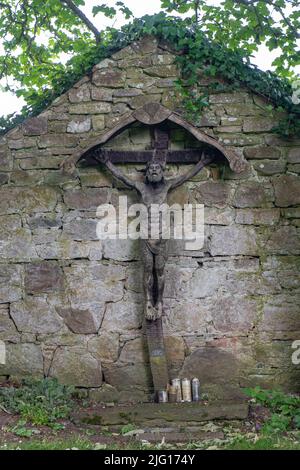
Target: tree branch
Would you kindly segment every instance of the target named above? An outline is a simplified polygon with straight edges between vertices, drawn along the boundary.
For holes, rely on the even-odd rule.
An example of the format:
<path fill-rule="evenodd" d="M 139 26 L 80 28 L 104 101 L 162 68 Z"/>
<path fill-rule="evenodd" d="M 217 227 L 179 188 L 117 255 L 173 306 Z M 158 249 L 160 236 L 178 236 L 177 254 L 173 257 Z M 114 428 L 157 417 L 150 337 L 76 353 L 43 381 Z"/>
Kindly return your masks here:
<path fill-rule="evenodd" d="M 289 18 L 286 17 L 281 7 L 274 5 L 274 7 L 281 15 L 283 19 L 287 26 L 289 26 L 291 30 L 292 30 L 295 35 L 296 38 L 300 38 L 300 35 L 296 29 L 292 24 L 289 19 Z"/>
<path fill-rule="evenodd" d="M 101 36 L 99 31 L 93 24 L 86 16 L 72 1 L 73 0 L 60 0 L 61 3 L 66 5 L 72 10 L 75 15 L 81 19 L 90 31 L 92 31 L 95 37 L 97 45 L 100 42 Z"/>

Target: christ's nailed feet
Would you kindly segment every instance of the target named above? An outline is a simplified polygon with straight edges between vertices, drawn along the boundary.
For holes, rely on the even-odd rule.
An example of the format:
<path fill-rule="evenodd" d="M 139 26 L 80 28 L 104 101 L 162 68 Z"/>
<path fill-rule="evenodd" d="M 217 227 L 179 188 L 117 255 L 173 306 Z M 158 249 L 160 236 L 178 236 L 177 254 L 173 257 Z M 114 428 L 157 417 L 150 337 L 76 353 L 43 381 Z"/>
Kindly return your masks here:
<path fill-rule="evenodd" d="M 151 303 L 152 302 L 147 302 L 145 306 L 145 316 L 146 320 L 153 321 L 157 320 L 157 319 L 161 318 L 161 310 L 154 307 Z"/>

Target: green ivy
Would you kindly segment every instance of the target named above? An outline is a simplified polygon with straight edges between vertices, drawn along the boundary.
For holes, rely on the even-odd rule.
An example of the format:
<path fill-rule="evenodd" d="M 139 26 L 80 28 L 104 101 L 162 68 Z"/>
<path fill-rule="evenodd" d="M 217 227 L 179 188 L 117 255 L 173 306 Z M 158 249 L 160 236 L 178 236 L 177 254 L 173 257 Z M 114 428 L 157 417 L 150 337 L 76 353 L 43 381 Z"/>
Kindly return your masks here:
<path fill-rule="evenodd" d="M 242 52 L 230 50 L 223 45 L 216 42 L 209 41 L 205 35 L 190 18 L 184 19 L 161 13 L 136 19 L 119 30 L 108 28 L 103 32 L 100 44 L 86 48 L 82 45 L 82 50 L 78 50 L 65 66 L 58 70 L 52 77 L 51 87 L 39 92 L 31 92 L 24 96 L 28 104 L 24 106 L 20 114 L 0 118 L 0 133 L 4 134 L 10 129 L 19 124 L 27 117 L 37 115 L 68 89 L 85 74 L 91 73 L 92 67 L 96 64 L 135 41 L 146 35 L 152 35 L 171 44 L 178 54 L 177 61 L 182 71 L 182 79 L 178 81 L 177 86 L 182 95 L 187 114 L 192 119 L 199 115 L 209 103 L 208 97 L 211 92 L 219 92 L 238 89 L 243 86 L 263 97 L 277 109 L 285 111 L 285 116 L 274 131 L 285 137 L 293 135 L 300 135 L 300 105 L 293 105 L 292 98 L 293 90 L 289 81 L 271 72 L 265 72 L 252 65 Z M 199 85 L 199 70 L 207 76 L 215 78 L 214 82 L 204 90 Z"/>

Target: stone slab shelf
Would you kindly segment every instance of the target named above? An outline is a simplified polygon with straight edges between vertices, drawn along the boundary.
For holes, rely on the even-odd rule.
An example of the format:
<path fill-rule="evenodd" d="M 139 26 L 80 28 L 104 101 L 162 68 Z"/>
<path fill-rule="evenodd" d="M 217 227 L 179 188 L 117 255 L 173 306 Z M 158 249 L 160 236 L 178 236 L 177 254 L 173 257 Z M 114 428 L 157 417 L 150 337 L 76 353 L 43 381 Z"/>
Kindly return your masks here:
<path fill-rule="evenodd" d="M 107 407 L 98 405 L 82 413 L 72 415 L 75 422 L 105 426 L 123 425 L 131 423 L 137 425 L 147 426 L 151 425 L 158 425 L 190 423 L 196 423 L 214 420 L 242 420 L 248 418 L 249 406 L 247 402 L 226 402 L 222 401 L 209 404 L 195 403 L 179 403 L 173 404 L 169 403 L 163 404 L 145 403 L 132 406 L 118 405 L 111 407 Z"/>

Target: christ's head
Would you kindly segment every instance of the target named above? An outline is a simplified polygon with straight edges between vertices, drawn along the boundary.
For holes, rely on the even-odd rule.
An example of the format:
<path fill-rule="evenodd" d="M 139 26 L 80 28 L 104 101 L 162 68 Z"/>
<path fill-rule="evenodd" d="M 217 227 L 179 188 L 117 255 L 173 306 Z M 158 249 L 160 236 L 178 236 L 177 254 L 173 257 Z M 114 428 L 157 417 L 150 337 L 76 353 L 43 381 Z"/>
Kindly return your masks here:
<path fill-rule="evenodd" d="M 164 177 L 164 168 L 162 164 L 158 162 L 152 161 L 147 164 L 146 169 L 146 179 L 151 183 L 158 183 L 162 181 Z"/>

